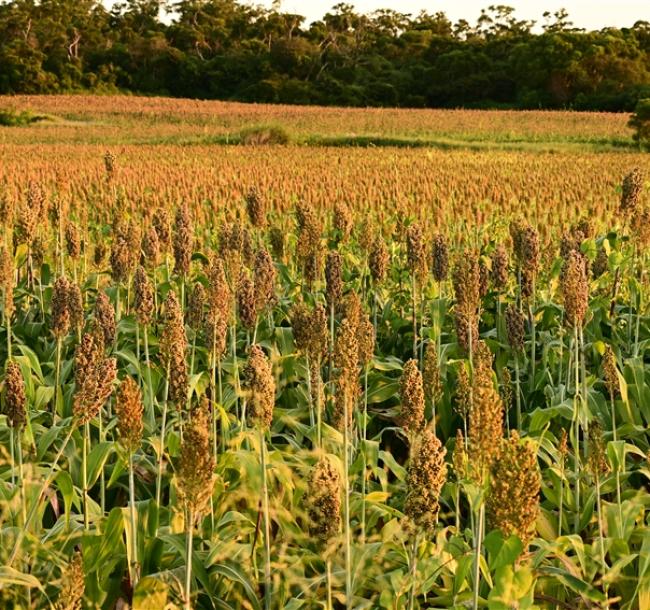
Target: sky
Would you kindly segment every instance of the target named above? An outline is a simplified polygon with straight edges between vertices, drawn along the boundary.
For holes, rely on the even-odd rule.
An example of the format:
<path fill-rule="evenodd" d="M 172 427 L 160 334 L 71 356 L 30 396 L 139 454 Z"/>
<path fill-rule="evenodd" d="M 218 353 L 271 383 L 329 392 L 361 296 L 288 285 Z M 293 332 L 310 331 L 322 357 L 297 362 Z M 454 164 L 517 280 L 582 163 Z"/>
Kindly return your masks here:
<path fill-rule="evenodd" d="M 515 16 L 519 19 L 535 20 L 539 26 L 545 22 L 542 14 L 546 11 L 554 12 L 562 8 L 566 9 L 575 26 L 590 30 L 599 29 L 608 26 L 629 27 L 639 20 L 650 21 L 650 0 L 462 0 L 348 0 L 347 3 L 352 4 L 358 12 L 368 13 L 381 8 L 389 8 L 404 13 L 410 13 L 415 16 L 423 9 L 431 13 L 444 11 L 453 23 L 460 19 L 465 19 L 471 24 L 476 23 L 482 9 L 494 4 L 504 4 L 516 8 Z M 292 12 L 306 16 L 308 23 L 320 18 L 341 0 L 282 0 L 281 7 L 282 11 Z M 271 6 L 271 0 L 256 0 L 252 4 Z"/>

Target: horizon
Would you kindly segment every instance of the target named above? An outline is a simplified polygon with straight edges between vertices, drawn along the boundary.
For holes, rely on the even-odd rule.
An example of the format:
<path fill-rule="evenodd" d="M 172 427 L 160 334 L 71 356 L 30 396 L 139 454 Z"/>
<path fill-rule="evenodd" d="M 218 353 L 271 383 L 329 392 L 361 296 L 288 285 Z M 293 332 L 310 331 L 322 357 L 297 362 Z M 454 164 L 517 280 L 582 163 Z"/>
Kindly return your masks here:
<path fill-rule="evenodd" d="M 630 28 L 638 21 L 650 21 L 650 2 L 646 0 L 624 0 L 614 5 L 606 0 L 594 1 L 584 0 L 552 0 L 547 3 L 528 3 L 521 0 L 503 2 L 503 5 L 514 7 L 516 19 L 535 21 L 534 31 L 541 30 L 541 26 L 547 22 L 542 13 L 547 11 L 552 14 L 562 9 L 568 11 L 568 19 L 577 28 L 588 30 L 598 30 L 609 27 Z M 352 5 L 357 13 L 369 14 L 382 9 L 389 9 L 416 17 L 422 10 L 430 13 L 443 12 L 454 23 L 464 19 L 472 25 L 476 23 L 481 14 L 481 10 L 500 3 L 489 0 L 464 0 L 460 2 L 427 2 L 423 0 L 361 0 L 345 3 Z M 274 2 L 270 0 L 250 1 L 244 3 L 251 5 L 259 5 L 270 8 L 274 5 L 284 12 L 294 13 L 304 16 L 306 25 L 321 19 L 337 4 L 336 0 L 313 0 L 307 4 L 298 0 L 282 0 Z"/>

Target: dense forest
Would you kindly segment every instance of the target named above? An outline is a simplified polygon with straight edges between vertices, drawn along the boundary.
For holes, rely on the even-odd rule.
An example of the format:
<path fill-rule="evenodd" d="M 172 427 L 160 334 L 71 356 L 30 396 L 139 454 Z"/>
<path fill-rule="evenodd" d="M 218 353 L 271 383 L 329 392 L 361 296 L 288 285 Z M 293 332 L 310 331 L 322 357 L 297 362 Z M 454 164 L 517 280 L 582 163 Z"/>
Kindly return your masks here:
<path fill-rule="evenodd" d="M 182 0 L 168 4 L 155 0 L 128 0 L 108 8 L 93 0 L 11 0 L 0 4 L 0 93 L 52 93 L 78 90 L 121 91 L 189 97 L 247 101 L 362 106 L 564 108 L 630 111 L 639 98 L 650 97 L 650 21 L 638 21 L 631 28 L 584 31 L 573 26 L 566 11 L 544 14 L 542 24 L 516 18 L 513 8 L 495 5 L 483 10 L 475 25 L 463 20 L 453 24 L 444 13 L 421 13 L 415 17 L 384 9 L 369 15 L 358 14 L 349 4 L 338 4 L 319 21 L 308 24 L 302 16 L 283 12 L 278 5 L 270 9 L 241 4 L 232 0 Z"/>

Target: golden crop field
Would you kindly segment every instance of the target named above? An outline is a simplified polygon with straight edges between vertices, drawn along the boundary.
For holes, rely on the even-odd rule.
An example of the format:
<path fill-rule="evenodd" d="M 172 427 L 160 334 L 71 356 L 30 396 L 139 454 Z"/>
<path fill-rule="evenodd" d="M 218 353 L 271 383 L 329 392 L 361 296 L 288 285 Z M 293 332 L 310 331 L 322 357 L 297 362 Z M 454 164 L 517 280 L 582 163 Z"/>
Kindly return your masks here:
<path fill-rule="evenodd" d="M 0 99 L 0 108 L 28 109 L 46 119 L 21 127 L 0 127 L 0 359 L 4 364 L 0 389 L 0 600 L 5 608 L 237 610 L 485 608 L 489 609 L 650 608 L 650 410 L 648 246 L 650 242 L 650 158 L 631 147 L 626 115 L 583 113 L 350 109 L 253 105 L 130 97 L 20 97 Z"/>

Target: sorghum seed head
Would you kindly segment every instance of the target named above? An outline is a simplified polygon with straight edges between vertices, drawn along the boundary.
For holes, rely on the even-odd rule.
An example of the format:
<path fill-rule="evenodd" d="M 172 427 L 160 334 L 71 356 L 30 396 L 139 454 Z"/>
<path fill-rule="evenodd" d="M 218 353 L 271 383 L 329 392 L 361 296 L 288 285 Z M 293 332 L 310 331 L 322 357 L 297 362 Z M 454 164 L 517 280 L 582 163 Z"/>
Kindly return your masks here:
<path fill-rule="evenodd" d="M 460 414 L 463 419 L 467 418 L 471 410 L 471 386 L 468 371 L 464 362 L 459 362 L 456 372 L 457 379 L 456 380 L 455 405 L 455 410 Z"/>
<path fill-rule="evenodd" d="M 193 287 L 188 299 L 187 313 L 186 311 L 188 325 L 197 332 L 202 326 L 204 318 L 204 308 L 206 300 L 206 290 L 200 282 L 196 282 Z"/>
<path fill-rule="evenodd" d="M 247 365 L 244 370 L 244 379 L 250 405 L 249 416 L 254 425 L 269 429 L 272 423 L 275 400 L 275 384 L 271 364 L 259 345 L 253 345 L 250 349 Z"/>
<path fill-rule="evenodd" d="M 602 361 L 603 375 L 610 398 L 614 398 L 619 394 L 620 390 L 616 360 L 614 353 L 610 345 L 606 345 Z"/>
<path fill-rule="evenodd" d="M 411 456 L 407 471 L 407 492 L 404 510 L 405 515 L 422 531 L 431 532 L 437 523 L 439 510 L 439 499 L 441 491 L 446 479 L 445 449 L 441 444 L 431 427 L 427 427 L 415 438 L 411 451 Z"/>
<path fill-rule="evenodd" d="M 443 394 L 443 389 L 441 381 L 440 368 L 438 360 L 438 353 L 436 344 L 431 340 L 426 347 L 423 362 L 423 372 L 422 374 L 425 397 L 434 404 L 438 403 Z"/>
<path fill-rule="evenodd" d="M 589 289 L 583 256 L 572 250 L 569 254 L 563 266 L 560 279 L 561 289 L 565 310 L 565 321 L 571 326 L 582 326 L 588 307 Z"/>
<path fill-rule="evenodd" d="M 84 322 L 84 316 L 83 297 L 79 285 L 71 282 L 68 287 L 68 309 L 70 316 L 70 324 L 73 328 L 77 329 L 82 327 Z"/>
<path fill-rule="evenodd" d="M 4 383 L 4 400 L 5 411 L 10 426 L 14 428 L 21 428 L 24 424 L 26 420 L 26 400 L 24 379 L 19 365 L 14 361 L 9 361 L 7 364 Z"/>
<path fill-rule="evenodd" d="M 150 226 L 146 231 L 143 238 L 141 247 L 144 255 L 144 261 L 148 268 L 154 269 L 159 265 L 160 259 L 160 241 L 157 232 L 153 226 Z"/>
<path fill-rule="evenodd" d="M 588 459 L 588 466 L 591 473 L 595 478 L 608 474 L 610 470 L 609 465 L 607 461 L 606 448 L 604 439 L 602 426 L 599 420 L 596 419 L 590 423 L 588 433 L 589 454 Z"/>
<path fill-rule="evenodd" d="M 158 208 L 155 212 L 152 219 L 152 225 L 157 235 L 159 244 L 162 252 L 168 253 L 171 245 L 171 220 L 168 212 L 166 208 Z"/>
<path fill-rule="evenodd" d="M 626 175 L 622 183 L 622 188 L 620 205 L 620 209 L 623 215 L 629 215 L 634 211 L 638 204 L 643 185 L 643 176 L 639 168 L 635 168 L 627 175 Z"/>
<path fill-rule="evenodd" d="M 69 309 L 69 300 L 70 284 L 64 276 L 60 276 L 56 281 L 53 288 L 51 306 L 52 311 L 51 318 L 51 327 L 56 337 L 61 338 L 67 334 L 70 328 L 71 317 Z"/>
<path fill-rule="evenodd" d="M 494 386 L 490 349 L 481 341 L 477 347 L 477 354 L 472 386 L 472 403 L 469 415 L 469 450 L 473 474 L 481 481 L 498 455 L 503 432 L 503 420 L 504 416 L 502 399 Z"/>
<path fill-rule="evenodd" d="M 187 365 L 186 361 L 187 341 L 183 319 L 183 315 L 177 298 L 173 290 L 169 290 L 164 305 L 164 326 L 160 340 L 160 346 L 161 362 L 169 374 L 169 395 L 171 400 L 179 405 L 183 405 L 187 397 L 188 380 Z"/>
<path fill-rule="evenodd" d="M 252 329 L 255 325 L 257 318 L 256 298 L 254 285 L 248 274 L 243 271 L 240 275 L 237 290 L 237 301 L 239 317 L 242 324 L 246 329 Z"/>
<path fill-rule="evenodd" d="M 76 551 L 67 566 L 62 575 L 62 583 L 59 596 L 53 610 L 81 610 L 82 606 L 85 589 L 83 566 L 81 553 Z"/>
<path fill-rule="evenodd" d="M 270 229 L 269 235 L 269 239 L 275 260 L 284 261 L 285 257 L 285 241 L 286 243 L 285 232 L 280 227 L 274 226 Z"/>
<path fill-rule="evenodd" d="M 425 401 L 422 376 L 416 360 L 411 359 L 404 366 L 403 372 L 400 381 L 400 401 L 401 407 L 399 423 L 410 437 L 421 431 L 425 424 L 424 412 L 425 406 Z"/>
<path fill-rule="evenodd" d="M 407 256 L 408 266 L 411 273 L 421 280 L 426 276 L 427 270 L 427 260 L 425 250 L 425 244 L 422 229 L 418 223 L 413 223 L 407 230 L 406 234 Z"/>
<path fill-rule="evenodd" d="M 446 239 L 442 234 L 439 233 L 434 236 L 432 250 L 432 273 L 435 281 L 440 282 L 444 281 L 447 279 L 449 267 L 449 256 L 448 247 Z"/>
<path fill-rule="evenodd" d="M 103 405 L 110 396 L 117 372 L 117 364 L 115 359 L 101 357 L 88 365 L 82 376 L 81 372 L 78 376 L 80 383 L 76 384 L 73 405 L 73 412 L 80 425 L 87 423 L 96 417 Z"/>
<path fill-rule="evenodd" d="M 313 467 L 308 480 L 308 491 L 306 499 L 306 505 L 308 510 L 310 535 L 314 536 L 324 543 L 328 542 L 338 534 L 341 523 L 341 503 L 340 499 L 341 489 L 340 474 L 329 456 L 323 455 Z"/>
<path fill-rule="evenodd" d="M 257 189 L 253 187 L 247 192 L 245 199 L 247 212 L 251 225 L 256 228 L 263 228 L 266 224 L 266 207 L 265 202 L 260 195 Z"/>
<path fill-rule="evenodd" d="M 329 307 L 336 307 L 342 296 L 343 291 L 342 268 L 342 256 L 336 251 L 330 251 L 327 256 L 325 268 L 326 286 L 326 299 Z"/>
<path fill-rule="evenodd" d="M 100 292 L 97 296 L 95 304 L 94 316 L 97 323 L 103 334 L 105 345 L 110 345 L 114 343 L 116 330 L 115 313 L 113 306 L 108 297 L 104 292 Z"/>
<path fill-rule="evenodd" d="M 609 259 L 606 250 L 601 246 L 598 250 L 596 257 L 592 264 L 592 276 L 595 278 L 599 278 L 607 272 L 609 265 Z M 649 222 L 650 225 L 650 219 Z"/>
<path fill-rule="evenodd" d="M 148 325 L 151 321 L 154 308 L 154 291 L 152 283 L 145 270 L 142 266 L 138 266 L 134 278 L 134 306 L 138 323 L 142 325 Z"/>
<path fill-rule="evenodd" d="M 334 228 L 339 235 L 341 241 L 345 242 L 350 236 L 353 226 L 353 218 L 349 207 L 344 202 L 337 202 L 334 207 L 333 224 Z"/>
<path fill-rule="evenodd" d="M 503 289 L 506 285 L 508 281 L 509 267 L 509 257 L 506 247 L 502 244 L 498 244 L 495 249 L 492 256 L 492 280 L 496 289 Z"/>
<path fill-rule="evenodd" d="M 3 307 L 6 316 L 10 318 L 14 310 L 13 292 L 15 285 L 15 271 L 14 260 L 7 248 L 3 247 L 0 251 L 0 287 L 3 292 Z"/>
<path fill-rule="evenodd" d="M 78 259 L 81 252 L 81 243 L 78 226 L 72 222 L 68 222 L 66 226 L 65 233 L 66 246 L 68 254 L 72 259 Z"/>
<path fill-rule="evenodd" d="M 505 313 L 505 318 L 508 342 L 511 348 L 517 353 L 523 353 L 525 341 L 525 318 L 521 311 L 513 304 L 509 304 Z"/>
<path fill-rule="evenodd" d="M 369 256 L 369 266 L 372 277 L 375 284 L 381 284 L 384 280 L 387 274 L 390 261 L 388 250 L 384 240 L 381 236 L 377 236 L 373 241 Z"/>
<path fill-rule="evenodd" d="M 175 273 L 186 276 L 189 272 L 193 247 L 193 226 L 187 206 L 183 206 L 178 209 L 175 220 L 175 231 L 173 237 L 173 251 L 175 264 L 174 269 Z"/>
<path fill-rule="evenodd" d="M 208 420 L 208 409 L 203 401 L 200 407 L 193 411 L 191 420 L 185 428 L 181 451 L 178 473 L 178 485 L 181 499 L 195 519 L 199 519 L 207 511 L 210 498 L 211 498 L 215 479 L 214 470 L 216 464 L 211 450 Z"/>
<path fill-rule="evenodd" d="M 490 486 L 487 499 L 487 515 L 492 527 L 501 530 L 505 538 L 515 533 L 526 547 L 535 530 L 535 525 L 539 511 L 539 497 L 541 485 L 541 478 L 538 470 L 535 446 L 530 442 L 521 441 L 517 432 L 513 431 L 509 439 L 502 439 L 498 458 L 492 463 Z"/>
<path fill-rule="evenodd" d="M 275 292 L 276 274 L 275 266 L 270 254 L 265 248 L 261 248 L 256 252 L 254 267 L 254 286 L 256 305 L 256 311 L 261 312 L 269 310 L 274 306 L 277 300 Z"/>
<path fill-rule="evenodd" d="M 124 446 L 128 452 L 132 453 L 136 451 L 140 445 L 143 432 L 143 405 L 141 391 L 136 382 L 130 377 L 126 377 L 120 385 L 117 398 L 115 405 L 115 410 L 117 418 L 117 424 L 120 441 Z"/>

